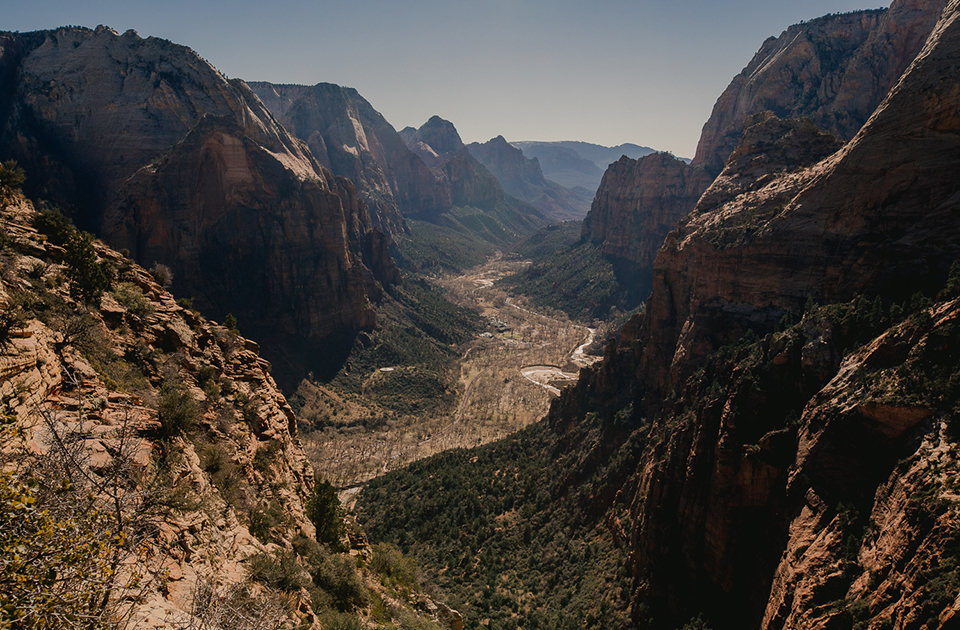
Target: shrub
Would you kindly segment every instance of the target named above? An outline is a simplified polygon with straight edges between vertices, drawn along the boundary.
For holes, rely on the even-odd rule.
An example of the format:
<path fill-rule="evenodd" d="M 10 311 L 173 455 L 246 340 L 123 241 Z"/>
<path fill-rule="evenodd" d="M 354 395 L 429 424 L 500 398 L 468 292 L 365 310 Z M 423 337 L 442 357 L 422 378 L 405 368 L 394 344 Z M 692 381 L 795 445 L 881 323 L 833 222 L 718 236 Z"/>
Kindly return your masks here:
<path fill-rule="evenodd" d="M 22 328 L 25 324 L 27 319 L 26 314 L 22 306 L 18 300 L 11 299 L 0 308 L 0 349 L 9 343 L 12 337 L 12 332 Z"/>
<path fill-rule="evenodd" d="M 174 275 L 170 267 L 161 263 L 155 263 L 149 272 L 156 282 L 165 289 L 169 289 L 173 283 Z"/>
<path fill-rule="evenodd" d="M 328 611 L 320 616 L 321 623 L 324 630 L 363 630 L 364 627 L 357 617 L 349 614 L 333 611 Z"/>
<path fill-rule="evenodd" d="M 404 556 L 400 549 L 390 543 L 378 543 L 372 546 L 373 554 L 370 567 L 376 572 L 384 576 L 391 578 L 400 585 L 412 588 L 417 588 L 415 562 L 410 558 Z"/>
<path fill-rule="evenodd" d="M 333 606 L 342 611 L 346 611 L 365 606 L 369 603 L 369 595 L 361 580 L 351 557 L 344 555 L 324 553 L 318 564 L 312 568 L 311 575 L 314 585 L 329 595 Z"/>
<path fill-rule="evenodd" d="M 260 583 L 284 592 L 296 592 L 309 586 L 310 582 L 305 573 L 297 561 L 295 554 L 289 551 L 279 550 L 273 555 L 261 552 L 247 559 L 247 569 L 250 578 Z"/>
<path fill-rule="evenodd" d="M 273 538 L 271 534 L 273 529 L 282 525 L 289 523 L 289 519 L 281 505 L 275 502 L 271 502 L 266 506 L 262 504 L 251 509 L 249 513 L 249 532 L 264 544 L 269 543 Z"/>
<path fill-rule="evenodd" d="M 35 229 L 48 237 L 49 242 L 59 246 L 65 246 L 76 230 L 70 219 L 63 215 L 59 210 L 52 208 L 45 208 L 36 212 L 32 218 L 32 224 Z"/>
<path fill-rule="evenodd" d="M 228 329 L 234 332 L 238 332 L 238 323 L 235 317 L 232 313 L 228 313 L 225 317 L 224 322 L 224 326 Z"/>
<path fill-rule="evenodd" d="M 190 392 L 181 386 L 172 385 L 165 383 L 161 389 L 161 394 L 157 409 L 161 428 L 161 434 L 167 438 L 186 433 L 198 423 L 200 416 L 199 409 Z"/>
<path fill-rule="evenodd" d="M 24 170 L 19 166 L 15 160 L 9 160 L 0 165 L 0 188 L 8 190 L 19 190 L 26 179 Z"/>
<path fill-rule="evenodd" d="M 325 480 L 316 484 L 312 493 L 305 507 L 306 515 L 316 527 L 316 538 L 318 542 L 325 543 L 331 546 L 331 548 L 338 551 L 343 550 L 342 539 L 346 533 L 343 521 L 343 510 L 334 488 L 329 482 Z"/>
<path fill-rule="evenodd" d="M 76 232 L 69 240 L 66 245 L 65 263 L 67 264 L 67 274 L 70 280 L 70 290 L 73 297 L 94 305 L 99 306 L 102 294 L 109 286 L 109 281 L 103 267 L 99 262 L 93 243 L 94 238 L 91 234 L 83 232 Z"/>
<path fill-rule="evenodd" d="M 113 291 L 113 295 L 117 302 L 126 308 L 129 313 L 139 318 L 152 314 L 155 310 L 153 305 L 144 295 L 142 291 L 137 285 L 127 282 L 123 282 Z"/>

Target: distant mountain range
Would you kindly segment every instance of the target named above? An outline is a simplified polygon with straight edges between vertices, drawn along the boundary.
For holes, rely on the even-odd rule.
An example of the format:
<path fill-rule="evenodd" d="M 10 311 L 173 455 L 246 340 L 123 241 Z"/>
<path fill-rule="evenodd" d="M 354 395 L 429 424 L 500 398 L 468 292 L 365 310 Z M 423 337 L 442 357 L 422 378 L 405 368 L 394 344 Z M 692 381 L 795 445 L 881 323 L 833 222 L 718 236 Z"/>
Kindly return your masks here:
<path fill-rule="evenodd" d="M 527 158 L 537 158 L 545 177 L 560 184 L 565 187 L 573 189 L 580 187 L 587 189 L 591 195 L 596 192 L 604 173 L 609 165 L 624 156 L 636 159 L 655 152 L 652 148 L 627 143 L 612 147 L 576 141 L 545 142 L 535 141 L 513 141 L 511 145 L 521 150 Z"/>

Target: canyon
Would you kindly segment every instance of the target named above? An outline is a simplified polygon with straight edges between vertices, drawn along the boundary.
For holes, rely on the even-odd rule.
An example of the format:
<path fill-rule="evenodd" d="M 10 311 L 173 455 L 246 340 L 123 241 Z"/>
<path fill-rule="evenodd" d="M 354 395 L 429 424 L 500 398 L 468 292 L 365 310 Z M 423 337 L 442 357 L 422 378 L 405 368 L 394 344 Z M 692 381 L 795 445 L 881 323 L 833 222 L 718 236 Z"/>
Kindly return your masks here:
<path fill-rule="evenodd" d="M 16 181 L 14 159 L 26 168 L 23 197 L 12 184 L 0 186 L 0 358 L 5 484 L 60 452 L 85 454 L 66 468 L 96 487 L 87 497 L 131 500 L 115 519 L 139 544 L 104 547 L 150 576 L 142 590 L 126 569 L 104 599 L 147 628 L 204 623 L 197 592 L 242 583 L 244 597 L 288 625 L 311 627 L 585 628 L 950 629 L 960 623 L 960 453 L 960 187 L 955 176 L 960 164 L 960 0 L 901 0 L 884 9 L 832 15 L 793 26 L 767 42 L 718 99 L 691 164 L 662 151 L 611 162 L 578 231 L 547 223 L 583 211 L 581 191 L 552 184 L 541 164 L 500 138 L 466 147 L 454 124 L 437 116 L 398 132 L 355 90 L 328 84 L 301 86 L 228 80 L 189 48 L 104 28 L 0 34 L 0 151 L 3 181 Z M 608 320 L 599 332 L 529 298 L 511 294 L 524 276 L 555 297 L 582 299 L 578 316 Z M 318 473 L 335 481 L 354 507 L 350 517 Z M 56 205 L 108 244 L 81 233 L 40 198 Z M 516 251 L 541 252 L 531 265 Z"/>
<path fill-rule="evenodd" d="M 164 264 L 173 271 L 173 291 L 193 299 L 204 312 L 221 320 L 231 312 L 250 334 L 260 339 L 278 369 L 277 377 L 288 390 L 309 370 L 317 352 L 338 352 L 361 329 L 372 327 L 383 286 L 400 280 L 384 233 L 376 229 L 353 184 L 321 166 L 308 147 L 282 127 L 243 81 L 228 80 L 188 48 L 128 31 L 121 35 L 103 26 L 95 30 L 68 28 L 34 33 L 2 35 L 2 151 L 30 172 L 26 192 L 63 208 L 80 226 L 94 231 L 145 265 Z"/>

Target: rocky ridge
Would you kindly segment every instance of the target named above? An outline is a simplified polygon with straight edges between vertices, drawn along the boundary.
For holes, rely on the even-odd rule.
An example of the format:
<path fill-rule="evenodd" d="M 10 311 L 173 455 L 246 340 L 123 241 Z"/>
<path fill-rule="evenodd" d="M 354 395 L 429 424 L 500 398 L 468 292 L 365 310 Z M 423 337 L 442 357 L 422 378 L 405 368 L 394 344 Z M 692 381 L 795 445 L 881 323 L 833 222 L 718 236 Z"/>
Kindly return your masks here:
<path fill-rule="evenodd" d="M 80 298 L 76 289 L 88 281 L 79 271 L 75 244 L 84 240 L 72 231 L 63 247 L 63 233 L 41 221 L 29 202 L 7 190 L 0 211 L 0 375 L 0 409 L 4 417 L 2 452 L 6 485 L 20 474 L 64 474 L 74 481 L 53 494 L 66 502 L 73 492 L 87 494 L 110 508 L 84 537 L 101 536 L 98 527 L 106 528 L 106 545 L 121 567 L 105 602 L 116 623 L 138 628 L 201 627 L 229 616 L 243 629 L 255 623 L 318 628 L 330 623 L 324 592 L 305 572 L 316 570 L 308 552 L 317 533 L 308 500 L 317 485 L 297 434 L 297 418 L 276 385 L 257 344 L 179 304 L 142 267 L 96 241 L 90 243 L 91 264 L 107 273 L 108 283 L 102 297 Z M 353 557 L 342 562 L 318 551 L 341 580 L 358 579 L 397 615 L 417 615 L 414 607 L 429 611 L 447 627 L 460 628 L 458 614 L 418 593 L 385 590 L 373 570 L 343 569 L 370 561 L 373 552 L 360 532 L 352 529 L 339 541 Z M 65 563 L 46 588 L 54 591 L 61 580 L 85 588 L 99 577 L 96 563 L 76 577 Z M 296 559 L 285 570 L 292 581 L 282 582 L 264 569 L 282 558 Z M 366 605 L 353 603 L 354 616 L 371 616 L 369 598 Z M 3 601 L 16 607 L 23 604 L 10 590 Z M 57 477 L 45 477 L 46 486 L 56 488 Z M 7 420 L 13 420 L 17 433 L 7 434 Z M 66 562 L 84 562 L 84 556 L 70 556 Z M 59 460 L 62 469 L 41 468 Z M 21 511 L 18 523 L 30 522 Z"/>
<path fill-rule="evenodd" d="M 960 256 L 955 196 L 957 84 L 951 69 L 960 50 L 960 5 L 950 2 L 924 49 L 853 141 L 809 167 L 802 164 L 832 150 L 832 141 L 805 121 L 786 123 L 768 115 L 755 120 L 716 187 L 668 239 L 655 262 L 653 290 L 646 314 L 631 321 L 604 359 L 556 402 L 548 418 L 566 448 L 575 448 L 589 432 L 616 426 L 614 419 L 630 418 L 642 446 L 629 475 L 595 491 L 609 498 L 607 522 L 630 546 L 632 571 L 639 583 L 632 614 L 639 626 L 673 627 L 703 612 L 715 627 L 953 627 L 960 591 L 956 583 L 957 481 L 956 434 L 958 351 L 956 340 L 960 267 L 947 270 Z M 771 134 L 792 140 L 758 163 L 757 139 Z M 767 169 L 790 154 L 801 160 L 771 176 Z M 601 447 L 615 451 L 622 437 Z"/>
<path fill-rule="evenodd" d="M 582 237 L 598 244 L 603 255 L 632 262 L 639 267 L 640 282 L 647 283 L 656 254 L 667 235 L 682 217 L 687 215 L 710 184 L 710 177 L 701 169 L 695 168 L 667 153 L 654 153 L 635 161 L 625 156 L 610 166 L 604 176 L 590 211 L 583 222 Z M 639 292 L 644 295 L 650 290 L 648 286 Z"/>
<path fill-rule="evenodd" d="M 744 70 L 734 79 L 715 104 L 712 115 L 704 126 L 693 164 L 705 167 L 713 176 L 719 173 L 729 155 L 738 144 L 746 117 L 768 110 L 783 118 L 810 117 L 816 125 L 845 141 L 852 139 L 900 77 L 923 46 L 946 4 L 945 0 L 902 0 L 891 4 L 889 8 L 832 15 L 789 27 L 778 37 L 768 39 Z"/>
<path fill-rule="evenodd" d="M 0 153 L 16 159 L 31 173 L 27 190 L 72 211 L 73 218 L 146 264 L 163 263 L 174 269 L 174 291 L 193 297 L 203 310 L 220 318 L 232 311 L 249 333 L 266 342 L 285 386 L 292 388 L 307 368 L 307 356 L 336 346 L 375 320 L 371 301 L 377 300 L 383 284 L 399 279 L 383 234 L 372 225 L 369 213 L 352 184 L 322 167 L 305 144 L 288 133 L 242 81 L 229 81 L 189 49 L 155 38 L 142 39 L 131 30 L 122 35 L 102 26 L 96 30 L 69 28 L 25 34 L 3 33 Z"/>
<path fill-rule="evenodd" d="M 435 115 L 419 129 L 407 128 L 399 133 L 412 151 L 420 156 L 429 166 L 442 187 L 448 192 L 452 206 L 437 215 L 421 214 L 411 217 L 429 221 L 481 239 L 500 247 L 509 246 L 548 222 L 547 218 L 536 208 L 507 194 L 495 176 L 470 153 L 453 124 Z"/>
<path fill-rule="evenodd" d="M 440 208 L 449 207 L 449 200 L 426 165 L 411 152 L 394 128 L 355 89 L 322 83 L 314 86 L 280 85 L 263 82 L 250 82 L 250 87 L 283 125 L 295 136 L 305 141 L 321 164 L 333 172 L 354 182 L 368 206 L 376 228 L 394 237 L 407 231 L 402 216 L 439 212 Z"/>
<path fill-rule="evenodd" d="M 545 178 L 536 158 L 527 159 L 522 152 L 508 143 L 501 135 L 485 143 L 471 143 L 468 147 L 470 153 L 496 177 L 507 193 L 531 204 L 552 219 L 559 221 L 576 220 L 582 219 L 589 209 L 589 200 L 576 191 L 567 189 Z"/>

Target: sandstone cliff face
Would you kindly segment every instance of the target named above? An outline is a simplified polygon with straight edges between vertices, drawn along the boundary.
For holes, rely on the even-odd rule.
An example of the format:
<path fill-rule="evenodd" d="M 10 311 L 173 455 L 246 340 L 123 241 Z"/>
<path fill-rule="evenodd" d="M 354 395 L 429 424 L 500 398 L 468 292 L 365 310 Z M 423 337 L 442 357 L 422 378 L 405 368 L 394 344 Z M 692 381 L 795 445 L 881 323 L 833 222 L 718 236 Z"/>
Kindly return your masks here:
<path fill-rule="evenodd" d="M 44 196 L 84 212 L 83 221 L 95 227 L 98 216 L 122 182 L 147 162 L 169 150 L 207 112 L 244 116 L 246 106 L 231 83 L 189 49 L 157 38 L 142 39 L 132 30 L 121 35 L 103 26 L 94 31 L 68 28 L 33 33 L 1 35 L 3 80 L 0 98 L 3 102 L 2 141 L 4 155 L 17 159 L 32 175 L 29 191 L 44 191 Z"/>
<path fill-rule="evenodd" d="M 678 221 L 689 213 L 710 182 L 709 176 L 701 169 L 694 168 L 666 153 L 655 153 L 636 160 L 624 157 L 610 166 L 604 176 L 590 212 L 583 222 L 582 237 L 599 244 L 604 255 L 632 262 L 638 265 L 644 278 L 649 277 L 655 256 L 667 234 L 675 227 Z"/>
<path fill-rule="evenodd" d="M 278 85 L 262 82 L 248 84 L 281 123 L 295 136 L 305 141 L 322 165 L 354 182 L 368 206 L 376 228 L 393 237 L 406 231 L 403 215 L 437 212 L 440 207 L 449 207 L 449 201 L 424 162 L 411 152 L 394 128 L 356 90 L 329 84 L 318 84 L 314 86 Z"/>
<path fill-rule="evenodd" d="M 811 628 L 948 628 L 955 624 L 959 590 L 956 573 L 956 412 L 960 391 L 950 383 L 960 372 L 960 351 L 957 347 L 958 279 L 954 278 L 932 307 L 910 294 L 920 290 L 936 296 L 952 262 L 960 259 L 960 225 L 956 211 L 960 90 L 953 68 L 960 53 L 960 2 L 951 1 L 922 51 L 871 118 L 847 145 L 812 165 L 803 166 L 834 149 L 833 141 L 804 121 L 782 121 L 766 115 L 755 118 L 717 183 L 667 240 L 654 265 L 654 286 L 645 314 L 626 326 L 618 346 L 555 403 L 549 419 L 568 449 L 576 449 L 585 434 L 631 419 L 637 463 L 611 496 L 608 524 L 631 543 L 631 568 L 638 580 L 632 614 L 640 626 L 677 627 L 702 611 L 714 627 Z M 912 305 L 912 317 L 897 317 L 901 304 Z"/>
<path fill-rule="evenodd" d="M 80 224 L 96 230 L 118 247 L 127 248 L 144 264 L 163 263 L 175 269 L 174 289 L 219 318 L 232 311 L 250 334 L 279 343 L 271 348 L 285 386 L 294 388 L 306 356 L 317 354 L 327 341 L 372 325 L 374 316 L 370 301 L 379 295 L 379 283 L 399 280 L 384 238 L 372 225 L 367 209 L 352 185 L 320 166 L 306 145 L 289 134 L 242 81 L 229 81 L 189 49 L 160 40 L 102 29 L 75 29 L 3 35 L 4 101 L 0 153 L 19 160 L 37 180 L 32 190 L 71 209 Z"/>
<path fill-rule="evenodd" d="M 102 232 L 107 240 L 129 250 L 136 259 L 162 261 L 174 270 L 174 285 L 179 294 L 195 296 L 199 307 L 219 315 L 230 312 L 239 317 L 243 328 L 273 350 L 279 364 L 278 377 L 289 387 L 295 387 L 302 365 L 284 352 L 283 347 L 307 344 L 319 351 L 327 337 L 374 325 L 375 315 L 371 301 L 379 298 L 379 282 L 399 281 L 384 238 L 371 229 L 361 201 L 349 181 L 319 170 L 312 179 L 302 179 L 251 139 L 231 119 L 209 118 L 203 120 L 158 164 L 144 169 L 126 183 L 104 216 Z"/>
<path fill-rule="evenodd" d="M 431 170 L 444 161 L 455 156 L 463 150 L 465 146 L 454 125 L 438 116 L 433 116 L 417 130 L 410 127 L 401 130 L 400 135 L 411 150 L 418 154 Z"/>
<path fill-rule="evenodd" d="M 125 289 L 104 295 L 100 309 L 87 309 L 72 300 L 63 280 L 64 265 L 49 261 L 63 258 L 63 252 L 29 227 L 32 210 L 28 203 L 16 202 L 0 209 L 0 227 L 17 243 L 18 255 L 4 249 L 0 307 L 6 313 L 27 308 L 34 300 L 63 306 L 43 309 L 34 305 L 9 343 L 0 346 L 0 366 L 3 371 L 0 404 L 14 413 L 29 449 L 25 458 L 53 453 L 52 431 L 74 440 L 77 422 L 81 429 L 84 462 L 100 474 L 120 459 L 144 485 L 133 489 L 142 494 L 179 490 L 184 497 L 203 498 L 195 507 L 148 517 L 125 513 L 124 518 L 145 519 L 127 522 L 123 532 L 149 550 L 144 556 L 143 581 L 149 585 L 134 613 L 136 627 L 167 628 L 191 618 L 194 590 L 202 581 L 220 585 L 245 581 L 244 559 L 267 548 L 253 534 L 247 511 L 262 502 L 272 502 L 290 518 L 278 541 L 289 543 L 298 533 L 313 537 L 314 527 L 304 514 L 303 500 L 314 486 L 313 473 L 297 437 L 296 417 L 270 376 L 268 362 L 259 357 L 258 346 L 180 306 L 147 273 L 116 252 L 96 244 L 97 256 L 120 272 Z M 180 385 L 199 410 L 197 436 L 173 434 L 163 443 L 163 419 L 156 409 L 163 385 Z M 237 470 L 229 486 L 213 480 L 208 456 L 214 446 L 225 457 L 219 465 Z M 171 460 L 170 487 L 147 489 L 146 484 L 164 458 Z M 87 329 L 71 328 L 71 313 L 87 314 Z M 39 284 L 31 281 L 27 271 L 43 269 Z M 167 570 L 169 583 L 157 579 Z M 151 533 L 144 539 L 135 534 L 141 530 Z M 128 496 L 131 510 L 139 503 Z"/>
<path fill-rule="evenodd" d="M 809 116 L 817 126 L 844 140 L 851 139 L 874 111 L 922 47 L 946 4 L 946 0 L 905 0 L 892 3 L 888 10 L 861 11 L 847 14 L 828 16 L 790 27 L 777 38 L 768 39 L 750 63 L 731 83 L 717 102 L 710 118 L 704 127 L 693 164 L 704 167 L 712 174 L 717 174 L 739 141 L 744 121 L 748 116 L 768 110 L 783 118 Z"/>
<path fill-rule="evenodd" d="M 918 289 L 933 286 L 942 279 L 956 255 L 957 237 L 953 207 L 957 187 L 950 173 L 957 167 L 957 139 L 945 130 L 953 128 L 958 95 L 952 81 L 945 80 L 942 68 L 949 66 L 955 43 L 948 28 L 923 52 L 860 133 L 840 151 L 812 167 L 778 177 L 762 187 L 712 207 L 702 204 L 667 240 L 654 273 L 655 292 L 648 306 L 650 342 L 659 346 L 654 355 L 682 357 L 699 354 L 692 332 L 700 309 L 710 303 L 717 305 L 713 315 L 724 317 L 738 310 L 760 320 L 792 308 L 797 313 L 809 298 L 820 303 L 847 300 L 856 292 L 875 292 L 900 301 Z M 655 381 L 665 384 L 667 375 L 659 373 Z"/>
<path fill-rule="evenodd" d="M 257 344 L 177 303 L 141 266 L 94 240 L 89 254 L 110 279 L 99 302 L 78 299 L 74 287 L 76 264 L 70 252 L 38 232 L 31 203 L 0 188 L 0 446 L 5 530 L 10 528 L 10 493 L 27 477 L 39 480 L 46 493 L 36 493 L 40 519 L 50 514 L 61 536 L 79 543 L 55 557 L 43 530 L 26 542 L 30 553 L 42 548 L 28 567 L 43 566 L 44 586 L 26 581 L 4 591 L 5 616 L 12 610 L 32 611 L 39 594 L 66 608 L 54 595 L 71 586 L 108 594 L 103 612 L 94 602 L 72 601 L 90 620 L 109 618 L 109 627 L 166 630 L 229 626 L 240 629 L 287 627 L 320 630 L 337 622 L 394 628 L 394 616 L 419 625 L 430 619 L 440 627 L 463 630 L 461 614 L 415 590 L 386 589 L 386 578 L 370 566 L 373 552 L 355 524 L 331 535 L 330 548 L 319 547 L 309 501 L 316 484 L 298 435 L 297 417 L 278 388 Z M 6 548 L 1 570 L 5 585 L 21 579 Z M 86 511 L 99 510 L 97 519 L 85 519 L 80 510 L 62 513 L 76 499 Z M 348 616 L 330 610 L 344 606 L 343 590 L 355 589 Z M 103 544 L 110 562 L 93 563 L 97 541 Z M 386 613 L 372 611 L 371 593 L 390 607 Z M 19 509 L 15 526 L 34 522 L 30 514 Z"/>
<path fill-rule="evenodd" d="M 529 203 L 551 218 L 558 221 L 578 220 L 584 217 L 589 209 L 589 200 L 579 194 L 545 178 L 536 159 L 527 159 L 522 152 L 509 144 L 501 135 L 483 144 L 475 143 L 468 145 L 469 152 L 494 175 L 507 193 Z"/>

